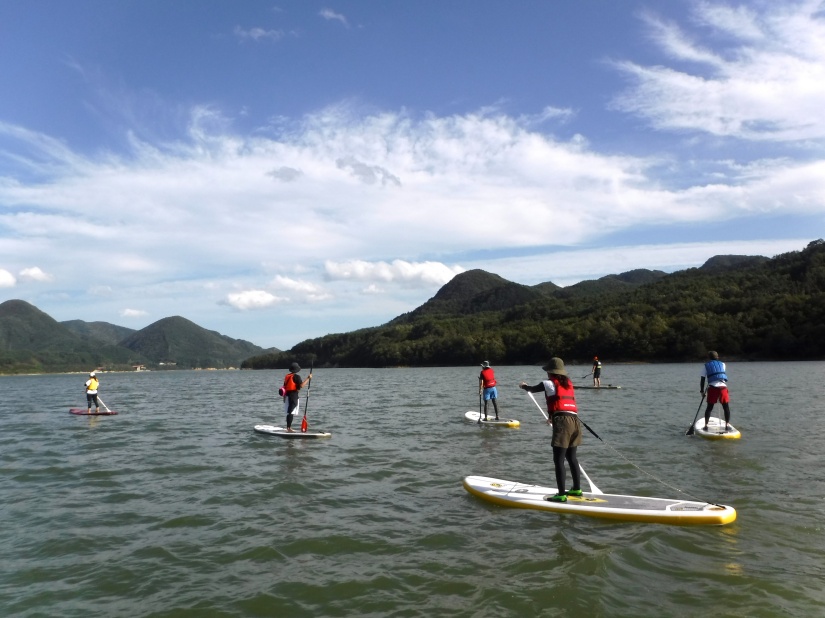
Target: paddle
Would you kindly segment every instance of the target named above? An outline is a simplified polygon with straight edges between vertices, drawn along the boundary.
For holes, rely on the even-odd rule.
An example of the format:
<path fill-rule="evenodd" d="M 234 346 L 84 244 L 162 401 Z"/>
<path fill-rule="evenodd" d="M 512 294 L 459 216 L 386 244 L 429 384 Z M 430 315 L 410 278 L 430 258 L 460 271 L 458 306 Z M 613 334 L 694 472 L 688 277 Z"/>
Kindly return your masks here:
<path fill-rule="evenodd" d="M 108 407 L 99 396 L 97 398 L 98 400 L 104 407 L 107 411 L 107 412 L 111 413 L 111 411 Z"/>
<path fill-rule="evenodd" d="M 307 414 L 309 398 L 311 387 L 311 377 L 307 388 L 307 397 L 306 399 L 304 413 L 301 424 L 301 432 L 306 433 L 308 429 L 308 424 L 306 416 Z M 310 373 L 310 377 L 312 374 L 314 364 L 314 360 L 311 364 Z"/>
<path fill-rule="evenodd" d="M 481 424 L 482 414 L 482 393 L 483 392 L 479 391 L 479 413 L 478 424 Z"/>
<path fill-rule="evenodd" d="M 584 470 L 580 464 L 579 466 L 580 470 L 584 476 L 591 488 L 591 493 L 595 494 L 599 494 L 603 493 L 592 481 Z M 533 401 L 541 412 L 545 419 L 549 421 L 549 417 L 538 403 L 533 396 L 533 393 L 528 391 L 528 394 Z M 582 420 L 582 424 L 595 436 L 600 440 L 602 439 L 586 425 Z"/>
<path fill-rule="evenodd" d="M 593 374 L 592 370 L 590 373 L 586 374 L 586 375 L 581 377 L 580 379 L 584 379 Z"/>
<path fill-rule="evenodd" d="M 699 406 L 697 409 L 696 414 L 693 421 L 688 429 L 685 433 L 685 435 L 693 435 L 695 430 L 694 431 L 694 426 L 698 417 L 700 411 L 705 398 L 705 394 L 703 391 Z"/>

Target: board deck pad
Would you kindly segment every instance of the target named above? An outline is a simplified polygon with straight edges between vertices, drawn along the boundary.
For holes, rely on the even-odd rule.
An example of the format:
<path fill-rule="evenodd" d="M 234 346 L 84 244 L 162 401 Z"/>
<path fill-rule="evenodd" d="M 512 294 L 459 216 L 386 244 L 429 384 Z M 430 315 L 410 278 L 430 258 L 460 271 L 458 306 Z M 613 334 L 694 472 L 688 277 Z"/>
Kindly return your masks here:
<path fill-rule="evenodd" d="M 302 439 L 325 438 L 331 437 L 332 433 L 326 432 L 312 431 L 302 432 L 298 428 L 289 433 L 285 427 L 266 425 L 254 425 L 254 431 L 258 433 L 277 436 L 288 439 Z"/>
<path fill-rule="evenodd" d="M 118 413 L 113 410 L 102 410 L 99 412 L 92 411 L 89 415 L 86 408 L 70 408 L 70 414 L 88 416 L 100 416 L 117 415 Z"/>
<path fill-rule="evenodd" d="M 733 507 L 685 500 L 586 492 L 580 497 L 568 496 L 567 502 L 554 502 L 546 500 L 557 492 L 552 488 L 481 476 L 468 476 L 463 479 L 464 488 L 470 493 L 482 499 L 503 506 L 573 514 L 624 521 L 681 525 L 722 525 L 736 520 L 736 512 Z"/>
<path fill-rule="evenodd" d="M 484 419 L 484 414 L 476 411 L 469 411 L 464 414 L 465 419 L 474 423 L 478 423 L 480 417 L 481 419 L 480 424 L 485 426 L 504 427 L 519 427 L 520 423 L 518 420 L 501 418 L 498 420 L 495 419 L 495 414 L 488 414 L 486 422 Z"/>
<path fill-rule="evenodd" d="M 711 417 L 708 422 L 708 428 L 706 432 L 703 428 L 704 426 L 704 416 L 698 418 L 694 425 L 694 433 L 705 439 L 714 440 L 737 439 L 741 438 L 741 432 L 732 426 L 730 431 L 725 431 L 725 424 L 724 420 L 718 417 Z"/>

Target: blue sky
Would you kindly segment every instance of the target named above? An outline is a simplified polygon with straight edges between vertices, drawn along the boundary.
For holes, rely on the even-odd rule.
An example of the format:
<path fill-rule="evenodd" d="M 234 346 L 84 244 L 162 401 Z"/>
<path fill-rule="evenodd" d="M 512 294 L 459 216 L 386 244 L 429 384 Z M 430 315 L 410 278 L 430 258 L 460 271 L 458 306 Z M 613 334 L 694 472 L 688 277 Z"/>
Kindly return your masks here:
<path fill-rule="evenodd" d="M 284 350 L 309 337 L 379 325 L 424 303 L 457 273 L 477 267 L 528 286 L 549 280 L 561 286 L 638 268 L 680 271 L 720 254 L 774 255 L 800 249 L 825 232 L 825 1 L 589 1 L 387 0 L 383 2 L 94 0 L 0 0 L 0 300 L 22 298 L 59 320 L 105 321 L 137 329 L 175 314 L 225 335 Z"/>

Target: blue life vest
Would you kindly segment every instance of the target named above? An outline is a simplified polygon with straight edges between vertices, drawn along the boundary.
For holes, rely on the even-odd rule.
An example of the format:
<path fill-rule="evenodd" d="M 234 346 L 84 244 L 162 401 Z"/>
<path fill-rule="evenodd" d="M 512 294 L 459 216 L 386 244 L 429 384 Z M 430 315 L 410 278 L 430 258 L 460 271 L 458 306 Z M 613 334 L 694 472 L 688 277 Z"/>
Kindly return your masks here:
<path fill-rule="evenodd" d="M 707 375 L 708 383 L 720 380 L 727 382 L 728 378 L 724 370 L 723 363 L 718 360 L 711 360 L 705 363 L 705 370 Z"/>

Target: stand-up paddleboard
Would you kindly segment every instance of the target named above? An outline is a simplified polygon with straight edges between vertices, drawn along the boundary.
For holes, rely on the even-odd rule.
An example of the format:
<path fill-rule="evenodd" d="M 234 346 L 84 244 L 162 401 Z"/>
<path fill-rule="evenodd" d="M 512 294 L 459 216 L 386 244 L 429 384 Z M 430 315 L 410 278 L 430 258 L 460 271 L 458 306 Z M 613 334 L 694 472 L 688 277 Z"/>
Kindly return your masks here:
<path fill-rule="evenodd" d="M 726 431 L 725 427 L 725 423 L 723 419 L 716 417 L 711 417 L 708 422 L 708 429 L 704 430 L 705 421 L 703 415 L 694 423 L 694 433 L 699 436 L 711 440 L 734 439 L 741 439 L 741 433 L 731 425 L 731 429 Z"/>
<path fill-rule="evenodd" d="M 611 385 L 595 386 L 589 385 L 587 386 L 574 386 L 575 390 L 587 389 L 594 390 L 611 390 L 620 389 L 623 387 L 619 385 Z"/>
<path fill-rule="evenodd" d="M 469 411 L 464 414 L 465 419 L 474 423 L 479 423 L 480 418 L 480 425 L 503 427 L 519 427 L 520 423 L 517 419 L 506 419 L 502 418 L 498 420 L 495 419 L 495 415 L 487 415 L 488 420 L 484 420 L 484 414 L 476 411 Z"/>
<path fill-rule="evenodd" d="M 326 432 L 312 431 L 302 432 L 298 428 L 288 433 L 287 428 L 269 425 L 254 425 L 254 431 L 258 433 L 278 436 L 283 438 L 292 439 L 330 438 L 333 434 Z"/>
<path fill-rule="evenodd" d="M 691 501 L 608 494 L 598 491 L 586 492 L 580 497 L 568 496 L 566 502 L 552 502 L 547 499 L 555 494 L 557 489 L 480 476 L 468 476 L 463 479 L 464 488 L 470 493 L 482 499 L 502 506 L 540 510 L 632 522 L 657 523 L 676 525 L 720 525 L 732 522 L 737 518 L 734 507 Z"/>
<path fill-rule="evenodd" d="M 86 408 L 70 408 L 70 414 L 88 416 L 96 416 L 117 415 L 117 412 L 113 410 L 102 410 L 98 412 L 92 411 L 89 415 Z"/>

